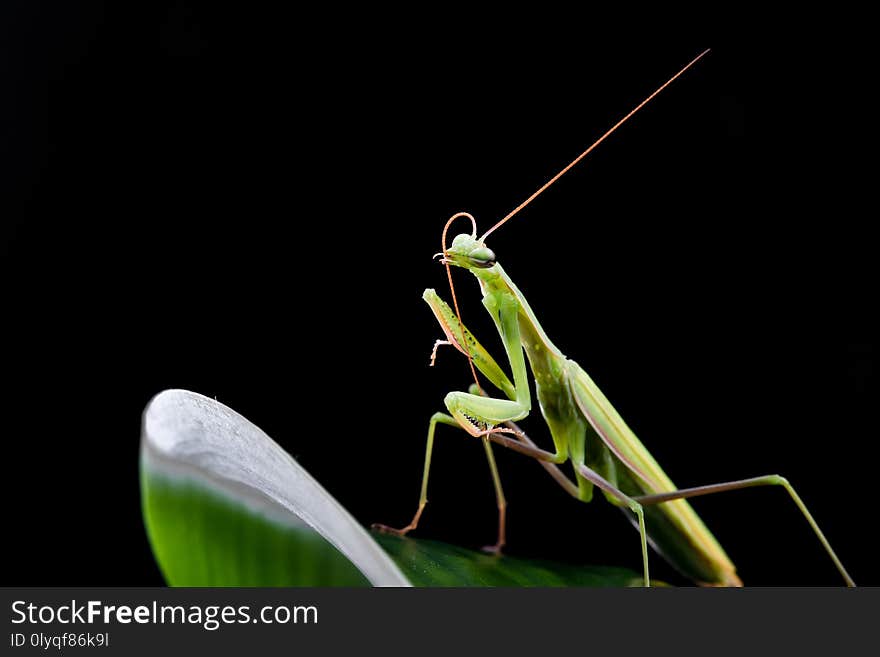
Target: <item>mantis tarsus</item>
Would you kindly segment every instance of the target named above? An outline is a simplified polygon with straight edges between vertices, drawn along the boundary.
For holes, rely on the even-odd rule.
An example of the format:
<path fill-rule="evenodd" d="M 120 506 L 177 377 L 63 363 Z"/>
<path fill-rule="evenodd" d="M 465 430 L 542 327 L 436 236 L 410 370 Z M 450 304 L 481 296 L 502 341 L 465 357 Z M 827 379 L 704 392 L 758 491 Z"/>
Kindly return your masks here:
<path fill-rule="evenodd" d="M 631 513 L 640 535 L 645 586 L 649 586 L 648 544 L 688 578 L 706 585 L 738 586 L 742 584 L 730 559 L 685 498 L 756 486 L 779 485 L 786 489 L 848 585 L 855 585 L 808 510 L 788 481 L 776 474 L 678 490 L 593 381 L 578 364 L 566 357 L 547 337 L 525 298 L 485 244 L 486 237 L 520 211 L 659 93 L 705 55 L 708 50 L 700 54 L 632 110 L 560 172 L 478 239 L 475 218 L 464 212 L 453 215 L 443 228 L 441 260 L 447 267 L 454 310 L 430 288 L 423 294 L 447 338 L 436 342 L 430 359 L 433 364 L 439 346 L 451 345 L 469 358 L 475 382 L 477 369 L 508 398 L 498 399 L 486 396 L 477 383 L 466 392 L 449 392 L 444 400 L 448 413 L 436 413 L 430 419 L 419 507 L 409 525 L 399 530 L 376 524 L 378 529 L 403 535 L 416 528 L 427 501 L 427 487 L 436 424 L 452 425 L 482 439 L 493 479 L 499 511 L 498 541 L 487 550 L 499 552 L 505 543 L 506 504 L 491 446 L 492 441 L 538 460 L 569 494 L 588 503 L 597 487 L 611 503 Z M 465 268 L 479 280 L 484 303 L 501 337 L 512 374 L 512 381 L 460 320 L 449 265 Z M 532 404 L 525 358 L 531 366 L 541 411 L 556 447 L 553 452 L 540 449 L 514 423 L 529 415 Z M 457 235 L 447 249 L 446 234 L 452 222 L 463 217 L 471 220 L 472 232 Z M 574 482 L 558 468 L 569 460 L 574 470 Z"/>

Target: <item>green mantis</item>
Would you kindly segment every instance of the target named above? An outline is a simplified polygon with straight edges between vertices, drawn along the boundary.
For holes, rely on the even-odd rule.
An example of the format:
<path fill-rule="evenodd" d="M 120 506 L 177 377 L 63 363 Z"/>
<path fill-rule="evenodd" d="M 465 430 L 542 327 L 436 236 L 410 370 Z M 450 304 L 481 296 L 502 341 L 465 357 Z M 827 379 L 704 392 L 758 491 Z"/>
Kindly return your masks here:
<path fill-rule="evenodd" d="M 558 179 L 654 97 L 706 54 L 706 50 L 661 86 L 579 156 L 478 239 L 475 219 L 469 213 L 455 213 L 443 229 L 441 260 L 447 267 L 454 310 L 430 288 L 423 295 L 447 338 L 436 342 L 431 358 L 432 365 L 439 346 L 450 345 L 468 357 L 475 380 L 478 369 L 507 399 L 488 397 L 476 383 L 467 392 L 449 392 L 444 400 L 448 413 L 436 413 L 430 419 L 419 507 L 409 525 L 398 530 L 377 524 L 379 529 L 403 535 L 416 528 L 427 501 L 427 488 L 436 425 L 451 425 L 482 439 L 495 487 L 499 512 L 498 541 L 487 550 L 499 552 L 505 543 L 506 504 L 492 450 L 492 441 L 538 460 L 568 494 L 589 503 L 597 488 L 609 502 L 630 514 L 639 531 L 645 585 L 650 586 L 648 550 L 649 544 L 683 574 L 702 585 L 737 586 L 742 584 L 729 557 L 690 505 L 686 498 L 756 486 L 782 486 L 794 501 L 849 587 L 855 585 L 800 497 L 784 477 L 771 475 L 683 489 L 676 487 L 591 378 L 576 362 L 566 357 L 547 337 L 530 305 L 486 244 L 486 238 Z M 461 267 L 477 278 L 482 292 L 482 303 L 494 322 L 503 343 L 512 376 L 512 380 L 460 320 L 450 267 Z M 532 411 L 526 359 L 533 374 L 540 410 L 553 440 L 554 451 L 541 450 L 514 424 Z M 446 234 L 452 222 L 462 217 L 471 220 L 472 232 L 457 235 L 447 248 Z M 557 466 L 570 462 L 574 472 L 574 481 Z"/>

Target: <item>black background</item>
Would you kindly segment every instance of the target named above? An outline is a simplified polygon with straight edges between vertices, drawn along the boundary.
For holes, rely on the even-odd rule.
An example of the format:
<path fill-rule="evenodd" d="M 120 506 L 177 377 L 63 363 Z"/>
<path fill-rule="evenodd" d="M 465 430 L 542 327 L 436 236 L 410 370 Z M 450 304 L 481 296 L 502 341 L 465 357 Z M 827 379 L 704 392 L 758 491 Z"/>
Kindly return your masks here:
<path fill-rule="evenodd" d="M 3 126 L 3 232 L 5 585 L 160 585 L 141 523 L 137 466 L 140 413 L 152 395 L 170 386 L 194 390 L 232 406 L 277 439 L 362 522 L 406 523 L 415 509 L 427 421 L 447 391 L 468 386 L 467 362 L 448 349 L 431 370 L 427 355 L 440 332 L 419 296 L 429 285 L 448 297 L 443 269 L 432 260 L 445 219 L 458 210 L 474 212 L 482 230 L 515 206 L 706 45 L 714 51 L 489 242 L 557 345 L 590 372 L 669 474 L 681 487 L 776 472 L 793 481 L 859 583 L 880 583 L 870 536 L 876 435 L 868 416 L 875 398 L 870 241 L 864 236 L 864 213 L 853 210 L 848 160 L 835 156 L 853 132 L 818 109 L 836 105 L 834 75 L 818 74 L 821 50 L 771 60 L 744 34 L 722 40 L 708 27 L 685 37 L 616 39 L 566 14 L 506 15 L 486 21 L 447 7 L 425 15 L 342 11 L 330 18 L 191 2 L 41 6 L 31 3 L 7 10 Z M 496 449 L 509 502 L 509 554 L 639 567 L 638 539 L 618 512 L 602 501 L 586 506 L 570 499 L 531 461 Z M 697 500 L 694 505 L 725 546 L 747 584 L 838 584 L 840 579 L 784 492 L 764 488 Z M 478 442 L 441 428 L 422 535 L 476 547 L 494 539 L 495 511 L 489 477 Z M 464 320 L 493 352 L 501 350 L 472 279 L 458 272 Z M 536 415 L 523 426 L 545 447 L 550 439 Z M 654 558 L 655 576 L 682 583 L 669 568 Z"/>

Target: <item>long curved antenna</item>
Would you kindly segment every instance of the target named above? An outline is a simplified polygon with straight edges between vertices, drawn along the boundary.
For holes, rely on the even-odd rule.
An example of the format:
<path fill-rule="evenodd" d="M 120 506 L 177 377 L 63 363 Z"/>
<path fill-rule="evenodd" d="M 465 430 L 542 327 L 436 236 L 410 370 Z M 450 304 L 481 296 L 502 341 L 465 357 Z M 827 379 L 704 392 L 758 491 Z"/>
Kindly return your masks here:
<path fill-rule="evenodd" d="M 532 202 L 538 196 L 548 188 L 580 161 L 650 101 L 711 50 L 706 49 L 691 61 L 620 120 L 575 159 L 555 175 L 529 197 L 506 216 L 493 226 L 482 236 L 481 241 Z"/>
<path fill-rule="evenodd" d="M 464 334 L 464 326 L 462 322 L 449 263 L 446 240 L 448 230 L 453 221 L 461 217 L 466 217 L 470 219 L 472 226 L 472 234 L 476 239 L 477 229 L 475 218 L 470 213 L 464 212 L 458 212 L 450 217 L 447 221 L 443 229 L 441 238 L 442 248 L 443 263 L 445 267 L 453 302 L 454 312 L 459 322 L 461 342 L 460 344 L 464 352 L 467 357 L 474 381 L 478 389 L 482 392 L 473 361 L 473 356 L 467 348 L 467 344 Z"/>

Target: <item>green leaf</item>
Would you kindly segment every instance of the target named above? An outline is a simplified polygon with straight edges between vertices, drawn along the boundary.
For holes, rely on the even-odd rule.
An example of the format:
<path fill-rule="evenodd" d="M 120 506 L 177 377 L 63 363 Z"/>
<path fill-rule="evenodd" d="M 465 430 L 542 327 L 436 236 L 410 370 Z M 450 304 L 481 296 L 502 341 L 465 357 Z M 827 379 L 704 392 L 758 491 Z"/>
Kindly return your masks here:
<path fill-rule="evenodd" d="M 640 586 L 641 578 L 628 568 L 588 567 L 489 555 L 440 542 L 369 533 L 295 461 L 255 425 L 222 404 L 197 394 L 178 389 L 157 394 L 144 411 L 141 447 L 141 481 L 143 517 L 154 554 L 167 583 L 174 586 L 574 586 Z"/>
<path fill-rule="evenodd" d="M 375 534 L 375 538 L 392 557 L 415 586 L 536 586 L 545 587 L 564 586 L 613 587 L 642 585 L 642 578 L 631 570 L 625 568 L 598 566 L 578 566 L 547 561 L 527 560 L 506 556 L 500 557 L 433 540 L 405 538 L 384 534 Z"/>
<path fill-rule="evenodd" d="M 193 480 L 170 478 L 143 468 L 141 476 L 143 511 L 155 557 L 168 584 L 174 586 L 369 586 L 369 581 L 352 563 L 318 533 L 306 525 L 289 522 L 257 509 L 245 501 L 229 497 Z"/>

